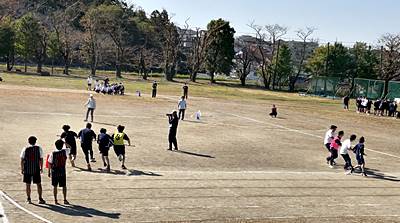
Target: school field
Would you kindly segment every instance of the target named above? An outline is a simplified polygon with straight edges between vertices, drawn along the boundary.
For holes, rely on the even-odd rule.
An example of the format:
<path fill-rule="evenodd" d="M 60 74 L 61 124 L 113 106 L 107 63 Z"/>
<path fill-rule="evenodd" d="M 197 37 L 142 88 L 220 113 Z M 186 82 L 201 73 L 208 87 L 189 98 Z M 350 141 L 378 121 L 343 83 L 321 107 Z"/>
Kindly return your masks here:
<path fill-rule="evenodd" d="M 221 85 L 211 86 L 204 81 L 190 86 L 187 115 L 187 120 L 179 123 L 178 138 L 181 152 L 169 152 L 167 142 L 168 125 L 166 114 L 175 108 L 181 92 L 182 83 L 160 83 L 157 99 L 149 98 L 151 82 L 137 80 L 133 77 L 125 81 L 128 95 L 124 96 L 95 95 L 97 102 L 94 127 L 96 134 L 102 126 L 112 133 L 118 124 L 123 124 L 135 147 L 127 147 L 127 171 L 121 170 L 114 153 L 110 151 L 112 173 L 103 173 L 97 146 L 93 146 L 97 161 L 92 172 L 85 171 L 83 154 L 78 146 L 77 168 L 68 167 L 67 175 L 69 206 L 54 205 L 50 181 L 46 174 L 42 175 L 44 194 L 47 205 L 38 205 L 36 187 L 32 187 L 32 206 L 25 203 L 26 198 L 19 166 L 19 155 L 30 135 L 35 135 L 46 153 L 50 152 L 63 124 L 68 124 L 77 132 L 85 126 L 83 105 L 87 99 L 89 92 L 85 90 L 85 78 L 47 77 L 1 74 L 5 82 L 0 82 L 0 210 L 2 222 L 52 222 L 56 223 L 87 222 L 316 222 L 400 222 L 400 120 L 381 118 L 343 111 L 339 101 L 252 89 Z M 324 133 L 331 124 L 335 124 L 346 133 L 346 138 L 352 133 L 366 137 L 368 177 L 363 177 L 358 174 L 345 175 L 342 168 L 343 162 L 342 157 L 337 158 L 338 168 L 329 169 L 324 159 L 328 154 L 322 143 Z M 273 103 L 278 106 L 279 118 L 273 119 L 267 116 Z M 202 114 L 202 121 L 195 121 L 192 114 L 200 109 Z M 137 89 L 143 91 L 143 97 L 134 96 Z"/>

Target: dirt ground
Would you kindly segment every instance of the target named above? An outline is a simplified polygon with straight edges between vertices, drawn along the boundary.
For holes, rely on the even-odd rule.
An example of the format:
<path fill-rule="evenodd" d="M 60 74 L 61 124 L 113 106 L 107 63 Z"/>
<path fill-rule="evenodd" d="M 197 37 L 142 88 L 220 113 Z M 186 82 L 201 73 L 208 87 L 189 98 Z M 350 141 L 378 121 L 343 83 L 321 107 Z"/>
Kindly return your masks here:
<path fill-rule="evenodd" d="M 42 175 L 44 194 L 47 205 L 38 205 L 36 187 L 32 190 L 33 205 L 25 204 L 25 194 L 19 167 L 19 155 L 29 135 L 35 135 L 46 154 L 52 151 L 54 142 L 62 131 L 61 126 L 68 123 L 76 133 L 84 127 L 84 105 L 89 92 L 76 90 L 63 90 L 5 85 L 0 85 L 0 190 L 24 208 L 52 222 L 287 222 L 400 222 L 400 157 L 399 120 L 375 117 L 343 111 L 339 104 L 326 103 L 312 99 L 306 101 L 250 100 L 229 100 L 195 97 L 188 100 L 187 120 L 179 122 L 178 139 L 181 152 L 167 152 L 168 123 L 165 114 L 176 108 L 178 97 L 162 95 L 155 99 L 148 97 L 95 95 L 98 104 L 93 125 L 96 133 L 104 126 L 111 134 L 119 124 L 126 125 L 126 132 L 136 147 L 127 147 L 127 170 L 121 170 L 114 153 L 110 151 L 112 173 L 103 173 L 98 150 L 94 145 L 95 156 L 98 162 L 93 164 L 94 172 L 85 171 L 83 154 L 78 145 L 77 169 L 68 166 L 67 177 L 69 206 L 54 205 L 50 181 L 46 175 Z M 368 177 L 364 178 L 358 174 L 345 175 L 342 167 L 343 161 L 339 156 L 337 169 L 329 169 L 324 159 L 328 155 L 322 144 L 324 132 L 330 124 L 335 124 L 346 133 L 346 138 L 353 133 L 366 138 Z M 18 208 L 0 195 L 0 207 L 10 222 L 43 222 Z M 278 105 L 279 118 L 271 119 L 267 114 L 272 103 Z M 192 114 L 200 109 L 202 114 L 202 121 L 195 121 Z"/>

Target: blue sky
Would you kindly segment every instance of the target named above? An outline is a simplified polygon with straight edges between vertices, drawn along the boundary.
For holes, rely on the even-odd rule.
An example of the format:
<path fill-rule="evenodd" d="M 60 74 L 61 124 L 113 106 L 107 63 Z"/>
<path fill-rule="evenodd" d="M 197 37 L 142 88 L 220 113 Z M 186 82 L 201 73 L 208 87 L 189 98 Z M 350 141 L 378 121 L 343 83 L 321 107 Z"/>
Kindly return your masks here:
<path fill-rule="evenodd" d="M 126 0 L 130 4 L 142 7 L 148 13 L 156 9 L 160 9 L 164 8 L 174 15 L 173 20 L 179 24 L 184 24 L 185 19 L 190 18 L 189 23 L 191 27 L 200 27 L 204 28 L 211 19 L 222 18 L 231 22 L 238 35 L 247 34 L 251 34 L 252 30 L 246 25 L 253 21 L 257 24 L 261 25 L 278 23 L 289 27 L 289 31 L 285 39 L 295 39 L 295 30 L 308 26 L 316 27 L 317 29 L 313 37 L 317 38 L 322 43 L 337 40 L 349 45 L 356 41 L 363 41 L 372 44 L 377 44 L 377 40 L 383 33 L 396 33 L 400 32 L 400 1 L 396 0 L 278 0 Z"/>

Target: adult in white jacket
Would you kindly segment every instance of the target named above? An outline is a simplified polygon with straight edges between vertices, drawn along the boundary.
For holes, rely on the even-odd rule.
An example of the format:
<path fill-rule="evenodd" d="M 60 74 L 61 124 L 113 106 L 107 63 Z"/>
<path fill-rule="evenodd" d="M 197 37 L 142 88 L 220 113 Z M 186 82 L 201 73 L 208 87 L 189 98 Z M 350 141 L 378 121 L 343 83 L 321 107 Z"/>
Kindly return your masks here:
<path fill-rule="evenodd" d="M 187 106 L 185 98 L 185 96 L 182 96 L 178 103 L 179 114 L 178 117 L 179 119 L 184 120 L 185 112 Z"/>
<path fill-rule="evenodd" d="M 84 106 L 87 107 L 87 111 L 85 121 L 88 121 L 88 116 L 90 112 L 91 115 L 91 122 L 93 122 L 93 117 L 94 111 L 96 108 L 96 101 L 93 96 L 93 94 L 90 94 L 90 96 Z"/>

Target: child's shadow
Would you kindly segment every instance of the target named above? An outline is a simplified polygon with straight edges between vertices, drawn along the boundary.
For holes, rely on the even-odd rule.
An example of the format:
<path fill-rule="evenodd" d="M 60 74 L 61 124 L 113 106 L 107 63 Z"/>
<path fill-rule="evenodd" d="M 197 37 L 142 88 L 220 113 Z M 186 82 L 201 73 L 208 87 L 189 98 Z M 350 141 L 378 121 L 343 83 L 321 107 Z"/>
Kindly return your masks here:
<path fill-rule="evenodd" d="M 88 172 L 100 174 L 109 174 L 116 175 L 135 176 L 163 176 L 160 174 L 149 171 L 144 171 L 132 169 L 126 170 L 125 171 L 121 170 L 117 170 L 111 169 L 110 172 L 100 168 L 96 169 L 93 169 L 90 171 L 86 169 L 80 167 L 76 167 L 77 171 L 82 172 Z"/>
<path fill-rule="evenodd" d="M 97 209 L 85 207 L 78 205 L 62 205 L 64 206 L 58 205 L 48 204 L 44 205 L 32 204 L 35 206 L 48 209 L 52 211 L 67 215 L 74 216 L 88 217 L 92 217 L 96 216 L 105 217 L 113 219 L 119 219 L 120 213 L 109 213 L 101 211 Z"/>

